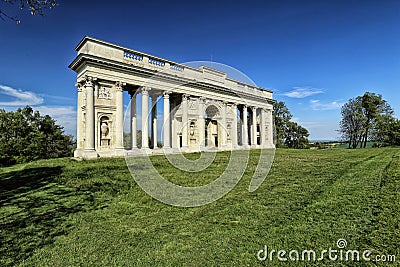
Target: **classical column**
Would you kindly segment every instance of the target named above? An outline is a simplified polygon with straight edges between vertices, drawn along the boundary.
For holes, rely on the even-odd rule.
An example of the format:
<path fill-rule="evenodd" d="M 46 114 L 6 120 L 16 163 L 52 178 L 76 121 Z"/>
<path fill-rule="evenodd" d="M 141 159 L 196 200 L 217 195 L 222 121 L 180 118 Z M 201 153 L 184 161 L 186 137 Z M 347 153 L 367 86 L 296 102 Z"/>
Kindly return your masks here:
<path fill-rule="evenodd" d="M 267 134 L 267 142 L 266 146 L 272 148 L 274 148 L 275 147 L 274 142 L 274 131 L 273 112 L 272 107 L 271 109 L 267 109 L 266 115 L 267 119 L 267 122 L 268 130 L 266 134 Z"/>
<path fill-rule="evenodd" d="M 227 104 L 228 103 L 224 102 L 222 104 L 222 125 L 221 129 L 222 127 L 221 135 L 222 133 L 221 140 L 221 146 L 222 148 L 226 148 L 227 140 L 227 132 L 226 115 L 226 108 Z"/>
<path fill-rule="evenodd" d="M 256 107 L 252 107 L 252 130 L 251 145 L 255 146 L 256 144 L 257 146 L 257 116 L 256 118 L 257 113 L 257 109 Z"/>
<path fill-rule="evenodd" d="M 152 113 L 152 120 L 151 131 L 153 149 L 156 149 L 157 147 L 157 108 L 157 95 L 155 94 L 153 94 L 151 98 L 152 100 L 152 105 L 151 109 Z"/>
<path fill-rule="evenodd" d="M 132 150 L 137 148 L 137 119 L 136 100 L 136 96 L 135 92 L 131 92 L 130 94 L 131 98 L 131 110 L 130 114 L 131 120 L 131 142 Z"/>
<path fill-rule="evenodd" d="M 237 147 L 238 143 L 237 136 L 237 108 L 236 104 L 233 104 L 232 106 L 234 117 L 233 115 L 232 128 L 231 139 L 233 148 Z"/>
<path fill-rule="evenodd" d="M 182 146 L 183 148 L 187 148 L 188 146 L 188 96 L 185 94 L 183 94 L 182 99 Z"/>
<path fill-rule="evenodd" d="M 123 85 L 125 85 L 121 82 L 116 82 L 115 85 L 115 89 L 116 109 L 115 136 L 115 149 L 118 150 L 122 150 L 124 149 L 123 144 Z"/>
<path fill-rule="evenodd" d="M 261 108 L 260 113 L 260 143 L 261 147 L 265 148 L 266 146 L 266 135 L 267 133 L 265 131 L 266 125 L 265 127 L 266 115 L 266 110 L 263 108 Z"/>
<path fill-rule="evenodd" d="M 179 137 L 178 133 L 180 132 L 180 129 L 178 129 L 177 124 L 176 117 L 175 119 L 177 106 L 176 103 L 176 97 L 172 97 L 172 94 L 170 97 L 170 114 L 171 120 L 170 118 L 171 126 L 171 147 L 174 149 L 178 149 L 179 147 Z"/>
<path fill-rule="evenodd" d="M 198 129 L 199 143 L 199 147 L 200 151 L 204 148 L 205 144 L 205 129 L 204 106 L 204 98 L 202 97 L 200 97 L 198 101 L 199 101 L 199 105 L 198 124 Z"/>
<path fill-rule="evenodd" d="M 83 123 L 82 116 L 82 105 L 83 107 L 82 100 L 83 96 L 82 95 L 82 86 L 80 83 L 76 83 L 75 85 L 77 88 L 77 133 L 76 138 L 77 142 L 77 146 L 76 150 L 81 150 L 82 148 L 82 135 L 81 133 L 83 129 L 82 128 Z"/>
<path fill-rule="evenodd" d="M 245 105 L 243 105 L 242 115 L 243 119 L 242 136 L 242 146 L 243 146 L 247 147 L 249 143 L 248 140 L 248 127 L 247 110 L 247 106 Z"/>
<path fill-rule="evenodd" d="M 170 111 L 170 101 L 169 96 L 170 98 L 170 92 L 166 91 L 163 94 L 164 113 L 164 117 L 163 124 L 164 122 L 163 129 L 163 147 L 164 149 L 168 149 L 171 148 L 170 139 L 170 128 L 171 124 Z"/>
<path fill-rule="evenodd" d="M 95 128 L 94 99 L 94 91 L 93 78 L 91 77 L 86 77 L 85 85 L 86 95 L 86 105 L 85 134 L 85 151 L 91 152 L 90 151 L 95 151 L 95 141 L 94 137 L 95 133 L 94 132 Z"/>
<path fill-rule="evenodd" d="M 150 88 L 146 87 L 142 87 L 141 91 L 142 93 L 142 149 L 147 149 L 149 148 L 148 131 L 148 121 L 149 117 L 148 110 L 148 101 Z"/>

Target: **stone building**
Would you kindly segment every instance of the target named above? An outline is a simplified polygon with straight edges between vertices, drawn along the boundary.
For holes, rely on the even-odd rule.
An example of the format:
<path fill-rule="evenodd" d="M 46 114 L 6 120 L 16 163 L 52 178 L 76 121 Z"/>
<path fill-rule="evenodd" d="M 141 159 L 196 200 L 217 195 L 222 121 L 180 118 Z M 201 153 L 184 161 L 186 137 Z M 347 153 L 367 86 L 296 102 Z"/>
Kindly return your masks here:
<path fill-rule="evenodd" d="M 78 106 L 77 113 L 77 147 L 75 157 L 91 158 L 121 156 L 128 152 L 132 154 L 173 153 L 178 151 L 189 152 L 208 150 L 223 150 L 273 147 L 272 91 L 229 78 L 226 73 L 204 66 L 195 68 L 89 37 L 84 37 L 76 48 L 77 56 L 69 67 L 77 73 Z M 130 148 L 124 148 L 124 120 L 123 91 L 127 91 L 131 99 L 129 124 L 130 128 Z M 138 144 L 137 131 L 141 128 L 141 143 Z M 162 150 L 157 147 L 157 140 L 162 140 Z M 160 106 L 164 115 L 158 118 Z M 158 129 L 160 120 L 162 120 L 162 129 Z M 138 122 L 138 114 L 141 114 L 140 126 Z"/>

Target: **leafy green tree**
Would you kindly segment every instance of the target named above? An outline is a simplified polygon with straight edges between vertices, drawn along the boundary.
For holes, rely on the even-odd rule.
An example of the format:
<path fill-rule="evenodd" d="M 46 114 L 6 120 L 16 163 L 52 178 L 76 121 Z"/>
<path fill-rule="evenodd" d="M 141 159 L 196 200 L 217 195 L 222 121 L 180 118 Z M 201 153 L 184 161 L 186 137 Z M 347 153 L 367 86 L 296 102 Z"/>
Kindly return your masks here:
<path fill-rule="evenodd" d="M 17 162 L 24 162 L 33 160 L 50 158 L 71 156 L 74 142 L 71 135 L 64 135 L 62 126 L 57 125 L 55 121 L 49 115 L 41 116 L 37 110 L 35 113 L 31 107 L 27 106 L 14 112 L 7 112 L 3 109 L 0 109 L 0 150 L 2 153 L 0 156 L 0 164 L 11 164 Z"/>
<path fill-rule="evenodd" d="M 43 16 L 45 16 L 45 9 L 49 8 L 50 9 L 51 9 L 57 6 L 59 4 L 54 0 L 0 0 L 0 18 L 4 20 L 6 18 L 15 21 L 18 25 L 21 21 L 15 16 L 11 16 L 8 11 L 5 10 L 11 8 L 9 7 L 18 6 L 18 8 L 22 10 L 27 9 L 32 14 L 30 15 L 35 15 L 37 14 Z"/>
<path fill-rule="evenodd" d="M 276 147 L 280 147 L 284 146 L 285 134 L 287 125 L 292 117 L 292 115 L 289 110 L 286 106 L 284 102 L 280 101 L 281 102 L 275 102 L 274 105 L 274 111 L 273 109 L 274 115 L 274 121 L 276 132 Z"/>
<path fill-rule="evenodd" d="M 400 120 L 393 117 L 394 116 L 387 115 L 385 116 L 381 116 L 377 121 L 377 128 L 375 132 L 373 133 L 374 135 L 374 140 L 380 142 L 385 145 L 400 145 Z"/>
<path fill-rule="evenodd" d="M 285 138 L 284 142 L 286 147 L 291 148 L 303 149 L 309 147 L 309 142 L 307 137 L 309 136 L 308 130 L 303 127 L 299 125 L 295 122 L 289 121 L 286 126 L 285 129 Z"/>
<path fill-rule="evenodd" d="M 365 119 L 362 108 L 362 102 L 360 97 L 356 97 L 358 98 L 353 98 L 343 105 L 342 110 L 341 108 L 342 119 L 340 123 L 340 130 L 343 139 L 348 141 L 349 148 L 355 148 L 361 143 L 363 135 L 363 127 L 365 124 Z"/>
<path fill-rule="evenodd" d="M 380 94 L 376 95 L 375 93 L 366 92 L 361 98 L 362 108 L 365 119 L 364 124 L 364 133 L 362 142 L 365 149 L 366 144 L 369 139 L 369 135 L 370 131 L 375 129 L 377 125 L 377 122 L 381 116 L 391 116 L 393 113 L 393 111 L 388 103 L 384 100 Z"/>
<path fill-rule="evenodd" d="M 341 111 L 342 117 L 340 124 L 340 131 L 344 140 L 347 140 L 349 144 L 349 148 L 365 148 L 368 141 L 375 140 L 383 140 L 388 137 L 388 128 L 391 124 L 396 125 L 393 121 L 393 111 L 389 104 L 384 100 L 380 94 L 376 95 L 375 93 L 366 92 L 363 96 L 359 96 L 351 99 L 346 103 L 343 106 Z"/>
<path fill-rule="evenodd" d="M 277 147 L 302 148 L 308 148 L 308 137 L 309 135 L 308 130 L 294 122 L 291 121 L 292 115 L 289 110 L 286 106 L 284 102 L 274 102 L 274 120 L 276 132 L 276 143 Z"/>

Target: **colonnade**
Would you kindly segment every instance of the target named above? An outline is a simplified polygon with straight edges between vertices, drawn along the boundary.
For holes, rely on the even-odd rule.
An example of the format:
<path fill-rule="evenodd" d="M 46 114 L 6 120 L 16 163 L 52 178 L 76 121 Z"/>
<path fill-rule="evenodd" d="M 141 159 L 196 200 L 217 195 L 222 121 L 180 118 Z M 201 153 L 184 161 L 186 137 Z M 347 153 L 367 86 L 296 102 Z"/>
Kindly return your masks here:
<path fill-rule="evenodd" d="M 135 91 L 129 91 L 131 103 L 130 110 L 130 138 L 132 150 L 140 149 L 146 151 L 157 148 L 158 134 L 157 100 L 160 95 L 163 99 L 163 118 L 162 137 L 164 150 L 175 149 L 187 150 L 189 146 L 189 137 L 193 132 L 191 122 L 193 116 L 189 119 L 188 105 L 190 96 L 186 94 L 180 94 L 181 100 L 180 104 L 181 114 L 181 129 L 176 129 L 174 117 L 171 113 L 170 92 L 157 90 L 152 91 L 150 87 L 141 87 Z M 220 131 L 218 135 L 218 148 L 222 150 L 242 148 L 266 148 L 272 145 L 272 119 L 271 110 L 254 106 L 249 107 L 245 104 L 227 103 L 220 100 L 219 115 L 217 121 Z M 79 141 L 77 148 L 83 150 L 86 156 L 96 152 L 95 132 L 96 126 L 95 106 L 94 85 L 96 79 L 88 76 L 84 82 L 84 97 L 82 86 L 78 86 L 78 105 L 80 105 L 83 97 L 85 101 L 85 112 L 84 118 L 85 124 L 83 148 Z M 123 132 L 123 115 L 123 93 L 125 84 L 121 82 L 115 82 L 113 86 L 115 97 L 115 121 L 113 125 L 114 147 L 115 155 L 123 155 L 124 151 Z M 206 116 L 206 105 L 204 97 L 196 97 L 198 113 L 195 118 L 198 135 L 197 139 L 200 151 L 205 142 Z M 141 96 L 141 144 L 138 144 L 137 135 L 137 96 L 140 92 Z M 231 112 L 230 128 L 227 124 L 227 111 Z M 82 114 L 78 111 L 78 122 L 83 120 Z M 238 111 L 240 115 L 239 125 L 237 120 Z M 149 108 L 149 98 L 151 98 L 151 105 Z M 78 141 L 83 137 L 77 135 Z M 230 142 L 228 146 L 228 134 Z M 267 125 L 271 127 L 268 131 Z M 149 124 L 151 129 L 149 134 Z M 151 141 L 150 146 L 149 137 Z"/>
<path fill-rule="evenodd" d="M 161 93 L 150 93 L 151 89 L 147 87 L 141 87 L 138 92 L 130 94 L 131 106 L 130 117 L 131 145 L 134 150 L 138 147 L 137 140 L 137 121 L 136 98 L 138 93 L 142 93 L 141 104 L 141 127 L 142 131 L 141 148 L 145 150 L 150 148 L 149 139 L 151 140 L 152 148 L 157 148 L 158 133 L 157 100 L 160 95 L 163 99 L 163 125 L 161 133 L 163 142 L 163 149 L 179 148 L 180 147 L 184 150 L 189 147 L 190 123 L 188 109 L 188 95 L 182 93 L 182 102 L 180 103 L 182 112 L 182 127 L 172 134 L 171 129 L 175 129 L 173 116 L 170 114 L 171 110 L 170 96 L 171 92 L 165 91 Z M 239 130 L 238 126 L 237 114 L 238 108 L 237 104 L 232 104 L 235 118 L 232 121 L 230 136 L 231 140 L 231 147 L 227 147 L 227 137 L 228 133 L 226 115 L 226 107 L 227 103 L 223 103 L 221 111 L 221 118 L 219 122 L 222 130 L 220 135 L 221 149 L 260 147 L 266 147 L 272 144 L 272 134 L 268 134 L 265 123 L 272 124 L 272 117 L 268 120 L 268 114 L 272 110 L 256 107 L 249 107 L 243 104 L 240 105 L 241 118 Z M 205 118 L 204 97 L 200 97 L 198 109 L 197 126 L 200 129 L 198 133 L 198 138 L 200 142 L 204 142 L 205 136 Z M 180 132 L 182 140 L 173 142 L 170 138 L 178 138 L 176 132 Z M 238 129 L 241 134 L 241 140 L 238 140 Z M 152 106 L 149 108 L 149 96 L 151 99 Z M 149 136 L 148 130 L 150 125 L 151 131 Z M 260 117 L 257 121 L 257 113 Z M 250 120 L 248 114 L 251 114 Z"/>
<path fill-rule="evenodd" d="M 204 66 L 196 68 L 184 65 L 90 37 L 84 37 L 75 49 L 79 53 L 69 67 L 77 73 L 78 100 L 77 121 L 77 148 L 74 153 L 75 157 L 89 158 L 123 156 L 128 148 L 132 148 L 132 153 L 157 153 L 157 140 L 162 139 L 164 150 L 193 152 L 201 151 L 204 147 L 221 150 L 257 148 L 273 148 L 273 129 L 272 108 L 273 104 L 272 91 L 250 84 L 229 78 L 226 73 Z M 130 133 L 124 133 L 124 90 L 130 94 L 131 102 L 129 122 Z M 158 98 L 162 97 L 164 118 L 158 118 L 157 105 Z M 137 134 L 141 128 L 141 140 L 138 140 Z M 136 98 L 141 95 L 141 104 Z M 138 115 L 142 114 L 140 121 Z M 157 129 L 162 124 L 162 129 Z"/>

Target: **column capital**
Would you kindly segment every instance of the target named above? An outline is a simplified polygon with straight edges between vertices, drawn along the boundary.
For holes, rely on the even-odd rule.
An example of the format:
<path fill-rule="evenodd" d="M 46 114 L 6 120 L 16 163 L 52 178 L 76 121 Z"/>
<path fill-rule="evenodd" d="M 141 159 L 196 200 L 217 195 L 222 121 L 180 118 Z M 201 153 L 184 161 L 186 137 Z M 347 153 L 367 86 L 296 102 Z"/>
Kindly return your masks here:
<path fill-rule="evenodd" d="M 76 88 L 77 86 L 77 91 L 80 92 L 82 92 L 82 87 L 83 87 L 82 83 L 78 82 L 76 82 L 75 85 Z"/>
<path fill-rule="evenodd" d="M 252 108 L 252 111 L 256 111 L 257 109 L 257 107 L 255 106 L 250 107 Z"/>
<path fill-rule="evenodd" d="M 182 96 L 182 100 L 185 101 L 187 101 L 189 97 L 189 95 L 187 94 L 183 94 Z"/>
<path fill-rule="evenodd" d="M 142 87 L 141 88 L 141 93 L 145 95 L 149 95 L 149 91 L 152 89 L 150 87 L 146 87 L 144 86 Z"/>
<path fill-rule="evenodd" d="M 86 76 L 84 77 L 85 87 L 91 86 L 90 87 L 94 86 L 93 85 L 93 83 L 98 79 L 91 76 Z"/>
<path fill-rule="evenodd" d="M 199 103 L 201 104 L 205 104 L 205 103 L 207 99 L 206 97 L 202 96 L 201 95 L 198 99 Z"/>
<path fill-rule="evenodd" d="M 115 86 L 117 91 L 123 91 L 123 87 L 127 84 L 125 83 L 120 81 L 116 81 L 118 82 L 115 82 Z"/>
<path fill-rule="evenodd" d="M 171 93 L 170 91 L 163 91 L 163 97 L 165 98 L 169 98 Z"/>

